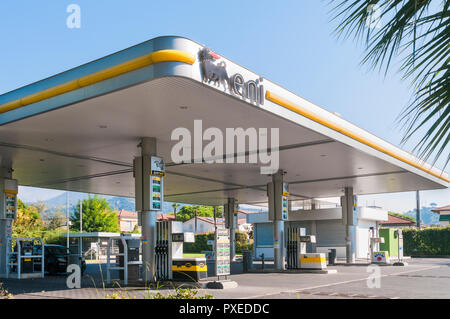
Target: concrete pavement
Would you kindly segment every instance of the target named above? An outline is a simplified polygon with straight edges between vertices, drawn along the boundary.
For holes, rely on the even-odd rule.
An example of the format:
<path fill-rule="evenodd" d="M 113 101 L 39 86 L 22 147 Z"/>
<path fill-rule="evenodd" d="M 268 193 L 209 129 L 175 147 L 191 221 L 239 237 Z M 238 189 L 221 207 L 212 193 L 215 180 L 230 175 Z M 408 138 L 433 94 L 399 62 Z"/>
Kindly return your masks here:
<path fill-rule="evenodd" d="M 370 288 L 372 282 L 367 278 L 374 274 L 368 271 L 367 266 L 334 266 L 329 268 L 337 269 L 338 273 L 334 274 L 264 273 L 254 273 L 242 274 L 239 263 L 233 266 L 234 275 L 230 278 L 239 284 L 238 288 L 221 290 L 199 289 L 199 295 L 210 294 L 219 299 L 240 298 L 245 299 L 249 298 L 264 299 L 268 298 L 279 299 L 289 298 L 300 299 L 321 299 L 325 298 L 340 299 L 367 298 L 371 299 L 386 298 L 392 299 L 405 298 L 450 298 L 450 259 L 422 258 L 424 259 L 412 259 L 406 267 L 385 266 L 376 268 L 369 268 L 379 270 L 379 288 Z M 104 265 L 90 264 L 83 279 L 81 289 L 67 289 L 65 282 L 65 276 L 50 276 L 44 279 L 22 280 L 2 280 L 5 286 L 17 299 L 26 298 L 40 298 L 101 299 L 117 290 L 116 288 L 106 288 L 101 277 L 105 278 Z M 145 298 L 157 291 L 140 287 L 127 287 L 123 288 L 130 297 Z M 159 292 L 166 293 L 174 290 L 163 288 Z"/>

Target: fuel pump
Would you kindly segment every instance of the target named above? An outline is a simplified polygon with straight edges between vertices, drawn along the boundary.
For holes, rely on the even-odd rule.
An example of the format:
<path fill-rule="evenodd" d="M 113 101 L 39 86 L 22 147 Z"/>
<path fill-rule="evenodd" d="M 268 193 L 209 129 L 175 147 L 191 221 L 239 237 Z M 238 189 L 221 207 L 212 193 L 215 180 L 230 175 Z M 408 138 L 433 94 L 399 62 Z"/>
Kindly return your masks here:
<path fill-rule="evenodd" d="M 395 231 L 395 234 L 397 238 L 398 242 L 398 261 L 392 264 L 395 266 L 405 266 L 409 265 L 403 260 L 404 255 L 403 244 L 403 234 L 401 229 L 399 229 Z"/>
<path fill-rule="evenodd" d="M 4 179 L 0 181 L 0 252 L 0 276 L 6 276 L 7 272 L 8 256 L 9 243 L 12 237 L 12 221 L 16 219 L 17 209 L 17 204 L 18 184 L 17 180 L 9 179 Z"/>
<path fill-rule="evenodd" d="M 168 280 L 172 279 L 172 250 L 171 221 L 158 221 L 156 225 L 157 235 L 155 250 L 156 264 L 156 272 L 157 280 Z"/>
<path fill-rule="evenodd" d="M 139 273 L 139 269 L 140 249 L 140 239 L 136 238 L 124 237 L 126 244 L 128 264 L 127 270 L 128 272 L 128 279 L 130 280 L 137 281 L 140 277 Z M 119 267 L 124 267 L 124 261 L 125 255 L 124 253 L 125 247 L 122 241 L 120 240 L 118 241 L 119 245 Z M 120 279 L 124 281 L 124 273 L 122 270 L 120 273 Z"/>
<path fill-rule="evenodd" d="M 286 229 L 287 263 L 287 269 L 310 269 L 323 270 L 327 268 L 326 263 L 326 258 L 324 253 L 307 253 L 307 243 L 316 243 L 316 237 L 313 235 L 306 235 L 306 231 L 305 228 L 294 227 L 290 227 Z"/>
<path fill-rule="evenodd" d="M 300 241 L 300 236 L 306 235 L 305 228 L 291 227 L 286 229 L 286 237 L 287 259 L 287 269 L 300 269 L 300 255 L 302 252 L 303 245 L 306 253 L 306 245 Z"/>
<path fill-rule="evenodd" d="M 30 241 L 19 241 L 19 245 L 21 245 L 21 253 L 23 257 L 20 261 L 21 263 L 21 272 L 25 274 L 28 273 L 33 273 L 34 269 L 33 258 L 32 259 L 33 253 L 34 244 L 32 240 L 28 240 Z"/>
<path fill-rule="evenodd" d="M 373 227 L 370 228 L 372 236 L 370 239 L 370 244 L 371 262 L 374 263 L 388 263 L 390 262 L 389 253 L 386 251 L 379 251 L 379 244 L 385 242 L 385 239 L 382 237 L 377 237 L 375 230 Z"/>

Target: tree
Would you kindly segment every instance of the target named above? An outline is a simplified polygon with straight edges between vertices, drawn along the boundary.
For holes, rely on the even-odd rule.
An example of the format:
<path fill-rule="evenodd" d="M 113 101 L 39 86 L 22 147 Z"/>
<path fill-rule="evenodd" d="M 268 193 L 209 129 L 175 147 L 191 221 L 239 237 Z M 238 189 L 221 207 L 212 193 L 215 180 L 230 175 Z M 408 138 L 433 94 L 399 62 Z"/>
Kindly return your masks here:
<path fill-rule="evenodd" d="M 36 237 L 40 237 L 42 229 L 42 220 L 37 208 L 31 205 L 24 204 L 19 198 L 17 201 L 17 219 L 13 223 L 12 232 L 13 230 L 13 237 L 20 237 L 25 238 Z"/>
<path fill-rule="evenodd" d="M 55 230 L 61 227 L 66 225 L 66 218 L 65 214 L 60 211 L 56 211 L 53 216 L 50 220 L 47 226 L 47 229 L 50 230 Z"/>
<path fill-rule="evenodd" d="M 180 205 L 181 204 L 173 203 L 172 206 L 174 210 L 174 215 L 176 221 L 177 219 L 177 209 Z"/>
<path fill-rule="evenodd" d="M 177 215 L 177 220 L 184 222 L 194 217 L 195 213 L 195 208 L 197 208 L 197 216 L 200 217 L 213 217 L 213 207 L 211 206 L 190 206 L 184 205 L 180 210 Z M 223 209 L 220 205 L 217 209 L 217 216 L 215 216 L 219 218 L 222 217 Z"/>
<path fill-rule="evenodd" d="M 120 232 L 119 221 L 116 213 L 110 209 L 109 204 L 105 198 L 100 198 L 96 195 L 82 201 L 82 217 L 83 231 L 88 232 Z M 74 209 L 74 213 L 72 219 L 72 229 L 76 231 L 80 231 L 80 200 Z"/>
<path fill-rule="evenodd" d="M 414 148 L 425 161 L 435 152 L 434 163 L 443 154 L 445 162 L 444 168 L 450 161 L 450 148 L 446 148 L 450 140 L 450 70 L 449 66 L 450 56 L 450 46 L 449 1 L 425 0 L 394 0 L 390 1 L 380 0 L 331 0 L 338 3 L 333 9 L 334 17 L 343 19 L 336 30 L 336 34 L 347 36 L 352 35 L 364 39 L 367 53 L 361 62 L 370 64 L 373 68 L 385 66 L 386 74 L 395 55 L 404 60 L 400 68 L 405 78 L 411 78 L 414 91 L 412 102 L 407 106 L 399 116 L 399 121 L 403 123 L 405 132 L 402 142 L 406 142 L 414 135 L 419 134 L 419 130 L 425 127 L 426 131 Z"/>

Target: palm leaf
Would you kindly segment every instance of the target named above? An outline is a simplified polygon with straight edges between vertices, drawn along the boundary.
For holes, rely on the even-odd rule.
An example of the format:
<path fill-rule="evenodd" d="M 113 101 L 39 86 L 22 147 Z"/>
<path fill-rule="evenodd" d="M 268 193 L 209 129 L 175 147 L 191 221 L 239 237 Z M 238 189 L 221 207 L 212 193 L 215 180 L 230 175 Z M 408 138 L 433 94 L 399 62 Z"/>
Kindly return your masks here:
<path fill-rule="evenodd" d="M 449 143 L 450 139 L 450 34 L 450 1 L 446 0 L 330 0 L 336 5 L 331 9 L 333 20 L 341 19 L 334 32 L 339 37 L 343 36 L 347 38 L 353 36 L 357 39 L 365 39 L 366 53 L 361 63 L 381 70 L 384 66 L 386 75 L 394 59 L 400 59 L 401 63 L 400 69 L 403 74 L 404 79 L 410 78 L 414 92 L 410 103 L 406 106 L 397 119 L 405 131 L 402 141 L 403 145 L 414 136 L 421 134 L 418 142 L 413 149 L 421 159 L 426 160 L 433 156 L 433 164 L 443 156 L 445 161 L 444 168 L 450 161 Z M 372 17 L 368 6 L 377 6 L 381 25 L 378 29 L 368 27 L 367 22 Z M 420 133 L 424 128 L 426 133 Z"/>

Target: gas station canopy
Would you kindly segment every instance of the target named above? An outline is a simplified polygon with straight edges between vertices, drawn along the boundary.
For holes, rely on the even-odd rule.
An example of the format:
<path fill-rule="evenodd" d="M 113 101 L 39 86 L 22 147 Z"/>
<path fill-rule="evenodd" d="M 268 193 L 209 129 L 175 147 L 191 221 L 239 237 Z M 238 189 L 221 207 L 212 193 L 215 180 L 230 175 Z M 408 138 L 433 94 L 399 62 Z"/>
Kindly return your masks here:
<path fill-rule="evenodd" d="M 138 145 L 141 137 L 156 137 L 158 154 L 166 161 L 165 201 L 223 206 L 230 197 L 241 203 L 259 203 L 267 201 L 266 185 L 271 177 L 260 173 L 260 163 L 174 163 L 171 158 L 171 149 L 179 141 L 170 139 L 175 128 L 187 128 L 194 135 L 194 120 L 202 120 L 203 131 L 209 128 L 217 128 L 224 132 L 229 128 L 268 128 L 279 128 L 279 167 L 287 172 L 285 178 L 290 185 L 291 200 L 341 196 L 345 187 L 352 187 L 356 195 L 447 188 L 449 181 L 447 174 L 327 111 L 192 41 L 182 37 L 159 37 L 0 96 L 0 152 L 3 166 L 12 165 L 14 178 L 23 186 L 28 186 L 130 197 L 134 197 L 133 158 L 140 155 Z M 202 141 L 204 146 L 210 141 Z"/>

